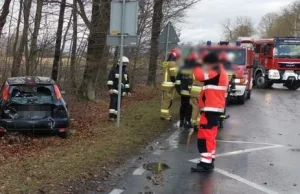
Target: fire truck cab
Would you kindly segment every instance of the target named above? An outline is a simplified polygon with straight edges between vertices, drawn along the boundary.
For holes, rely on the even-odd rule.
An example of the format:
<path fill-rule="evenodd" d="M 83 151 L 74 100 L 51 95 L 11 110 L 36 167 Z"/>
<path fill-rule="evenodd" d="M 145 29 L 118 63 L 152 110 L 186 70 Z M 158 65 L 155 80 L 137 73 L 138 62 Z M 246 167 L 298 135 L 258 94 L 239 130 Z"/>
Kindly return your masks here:
<path fill-rule="evenodd" d="M 254 67 L 254 79 L 255 85 L 259 88 L 267 88 L 271 87 L 275 83 L 283 83 L 288 89 L 293 90 L 297 90 L 300 86 L 300 37 L 276 37 L 272 39 L 263 39 L 255 41 L 255 51 L 256 51 Z"/>
<path fill-rule="evenodd" d="M 238 40 L 239 41 L 241 42 L 241 46 L 244 47 L 250 48 L 254 50 L 254 40 L 255 42 L 254 38 L 250 37 L 239 37 Z"/>
<path fill-rule="evenodd" d="M 244 104 L 246 99 L 251 99 L 252 85 L 253 87 L 252 80 L 252 74 L 253 60 L 254 58 L 253 53 L 254 53 L 252 48 L 241 47 L 241 42 L 237 41 L 237 44 L 230 45 L 229 42 L 222 41 L 217 45 L 208 45 L 200 47 L 200 52 L 207 51 L 218 53 L 225 52 L 229 54 L 234 56 L 232 64 L 224 64 L 225 67 L 229 75 L 232 74 L 234 75 L 235 91 L 236 92 L 230 93 L 230 98 L 236 99 L 240 104 Z"/>

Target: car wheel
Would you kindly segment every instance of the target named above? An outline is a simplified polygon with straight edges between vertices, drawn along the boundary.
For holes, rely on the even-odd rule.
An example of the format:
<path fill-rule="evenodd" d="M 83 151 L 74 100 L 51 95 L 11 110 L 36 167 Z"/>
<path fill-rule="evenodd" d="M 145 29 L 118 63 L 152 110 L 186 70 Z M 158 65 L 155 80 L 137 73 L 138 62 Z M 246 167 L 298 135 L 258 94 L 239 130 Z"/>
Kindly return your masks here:
<path fill-rule="evenodd" d="M 287 84 L 286 87 L 290 90 L 296 90 L 300 88 L 300 82 L 293 82 L 295 83 Z"/>
<path fill-rule="evenodd" d="M 70 134 L 68 130 L 62 132 L 58 132 L 58 136 L 63 139 L 67 139 L 70 135 Z"/>
<path fill-rule="evenodd" d="M 247 94 L 246 99 L 251 99 L 251 96 L 252 90 L 248 91 Z"/>
<path fill-rule="evenodd" d="M 243 105 L 244 103 L 245 105 L 246 96 L 246 92 L 243 92 L 245 93 L 241 96 L 238 96 L 237 99 L 238 103 Z"/>

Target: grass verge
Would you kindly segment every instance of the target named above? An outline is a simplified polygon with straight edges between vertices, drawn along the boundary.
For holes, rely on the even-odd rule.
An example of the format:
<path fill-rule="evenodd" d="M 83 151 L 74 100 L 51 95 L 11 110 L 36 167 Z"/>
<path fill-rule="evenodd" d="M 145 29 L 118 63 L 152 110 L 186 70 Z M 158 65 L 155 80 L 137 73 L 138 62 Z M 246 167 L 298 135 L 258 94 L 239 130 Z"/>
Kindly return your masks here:
<path fill-rule="evenodd" d="M 60 193 L 58 188 L 68 182 L 81 181 L 81 183 L 92 177 L 98 177 L 99 181 L 103 175 L 103 167 L 107 168 L 113 165 L 117 165 L 131 156 L 139 152 L 140 148 L 165 131 L 170 123 L 163 121 L 159 119 L 160 98 L 156 98 L 141 102 L 139 102 L 129 107 L 123 114 L 121 128 L 117 129 L 111 124 L 104 124 L 92 127 L 93 137 L 75 140 L 67 143 L 49 146 L 37 155 L 29 156 L 16 160 L 9 158 L 6 164 L 3 164 L 0 169 L 0 193 L 7 193 L 11 194 L 18 193 Z M 173 103 L 173 109 L 177 109 L 178 102 Z"/>

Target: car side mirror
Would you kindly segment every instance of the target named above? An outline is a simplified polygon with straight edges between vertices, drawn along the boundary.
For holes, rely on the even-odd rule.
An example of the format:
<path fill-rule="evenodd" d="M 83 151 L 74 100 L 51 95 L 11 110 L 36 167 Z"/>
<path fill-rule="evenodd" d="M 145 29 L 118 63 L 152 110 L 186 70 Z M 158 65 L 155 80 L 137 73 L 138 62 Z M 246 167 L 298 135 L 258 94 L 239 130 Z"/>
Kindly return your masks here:
<path fill-rule="evenodd" d="M 61 94 L 64 95 L 67 93 L 65 91 L 61 91 Z"/>

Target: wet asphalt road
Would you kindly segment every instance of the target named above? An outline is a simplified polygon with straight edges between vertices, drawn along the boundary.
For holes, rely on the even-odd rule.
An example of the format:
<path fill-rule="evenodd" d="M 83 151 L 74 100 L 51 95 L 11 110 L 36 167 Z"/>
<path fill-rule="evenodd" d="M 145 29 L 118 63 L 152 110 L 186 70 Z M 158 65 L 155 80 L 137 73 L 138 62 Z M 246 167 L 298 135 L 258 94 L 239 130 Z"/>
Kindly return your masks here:
<path fill-rule="evenodd" d="M 171 135 L 156 147 L 154 151 L 145 155 L 133 165 L 128 167 L 128 171 L 109 194 L 220 194 L 264 194 L 262 193 L 275 194 L 280 193 L 293 194 L 300 193 L 300 104 L 300 91 L 291 91 L 284 89 L 279 85 L 269 90 L 254 90 L 251 100 L 247 101 L 245 105 L 232 105 L 227 109 L 231 117 L 225 122 L 225 127 L 219 132 L 218 141 L 216 167 L 215 171 L 210 174 L 191 173 L 190 168 L 199 157 L 196 146 L 196 135 L 194 134 L 191 144 L 187 153 L 185 142 L 187 137 L 185 133 L 180 131 L 174 127 Z M 157 163 L 165 163 L 167 166 L 161 165 L 163 170 L 160 174 L 156 175 Z M 144 166 L 149 163 L 156 163 L 152 166 Z"/>

